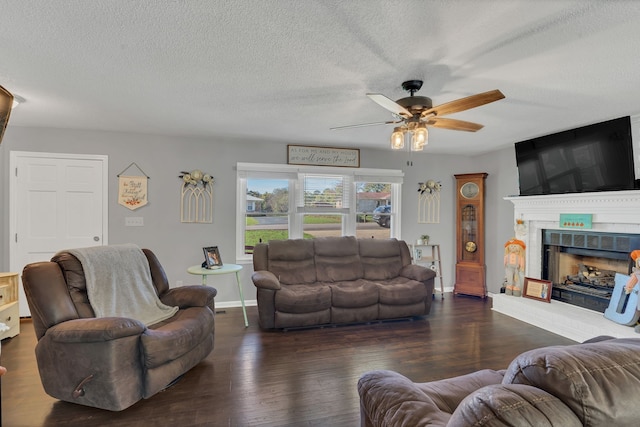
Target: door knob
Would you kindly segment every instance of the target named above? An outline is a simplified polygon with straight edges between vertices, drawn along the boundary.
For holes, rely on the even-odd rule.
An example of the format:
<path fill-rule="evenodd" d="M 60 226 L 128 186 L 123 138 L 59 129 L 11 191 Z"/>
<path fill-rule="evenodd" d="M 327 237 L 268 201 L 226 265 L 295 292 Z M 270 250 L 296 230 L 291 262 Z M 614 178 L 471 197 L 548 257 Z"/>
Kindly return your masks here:
<path fill-rule="evenodd" d="M 97 242 L 101 239 L 100 238 L 99 236 L 94 236 L 93 240 Z"/>

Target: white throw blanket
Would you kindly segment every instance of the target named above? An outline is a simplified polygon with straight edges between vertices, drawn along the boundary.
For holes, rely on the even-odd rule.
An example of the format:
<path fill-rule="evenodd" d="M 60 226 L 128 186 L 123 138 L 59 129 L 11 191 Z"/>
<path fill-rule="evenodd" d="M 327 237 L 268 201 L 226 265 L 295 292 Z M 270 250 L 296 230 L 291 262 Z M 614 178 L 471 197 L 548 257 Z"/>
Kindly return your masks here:
<path fill-rule="evenodd" d="M 81 263 L 85 274 L 87 290 L 89 301 L 97 317 L 124 317 L 138 320 L 149 326 L 171 317 L 178 311 L 178 307 L 173 307 L 163 304 L 158 297 L 152 282 L 150 270 L 147 258 L 138 246 L 131 244 L 103 246 L 73 249 L 67 251 L 77 257 Z"/>

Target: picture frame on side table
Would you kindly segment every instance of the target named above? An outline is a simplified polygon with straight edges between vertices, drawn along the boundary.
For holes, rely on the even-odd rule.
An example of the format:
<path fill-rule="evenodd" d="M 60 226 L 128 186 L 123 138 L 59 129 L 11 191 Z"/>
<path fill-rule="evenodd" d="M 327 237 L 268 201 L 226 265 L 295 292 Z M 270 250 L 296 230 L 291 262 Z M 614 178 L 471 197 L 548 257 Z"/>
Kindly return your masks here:
<path fill-rule="evenodd" d="M 205 268 L 210 269 L 217 269 L 222 267 L 223 263 L 217 246 L 212 246 L 208 247 L 204 247 L 203 250 L 205 258 L 205 262 L 204 264 Z"/>
<path fill-rule="evenodd" d="M 537 279 L 525 277 L 524 280 L 523 292 L 522 296 L 524 297 L 533 299 L 550 303 L 552 287 L 552 282 L 548 280 Z"/>

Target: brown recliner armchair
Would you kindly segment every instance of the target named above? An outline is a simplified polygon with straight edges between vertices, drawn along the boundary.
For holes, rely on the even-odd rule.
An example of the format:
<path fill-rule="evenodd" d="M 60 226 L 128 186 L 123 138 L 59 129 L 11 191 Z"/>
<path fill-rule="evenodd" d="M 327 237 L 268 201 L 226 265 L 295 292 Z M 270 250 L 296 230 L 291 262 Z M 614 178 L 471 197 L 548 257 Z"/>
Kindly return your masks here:
<path fill-rule="evenodd" d="M 96 318 L 88 298 L 84 270 L 78 258 L 67 252 L 57 253 L 50 262 L 38 262 L 27 265 L 23 270 L 22 279 L 37 338 L 36 355 L 41 381 L 47 394 L 61 400 L 114 411 L 123 410 L 143 398 L 148 398 L 162 390 L 201 361 L 212 351 L 214 344 L 214 298 L 217 293 L 215 288 L 200 286 L 187 286 L 170 289 L 166 275 L 156 256 L 150 250 L 142 249 L 149 263 L 152 282 L 162 303 L 180 308 L 172 317 L 148 327 L 138 320 L 114 317 Z"/>

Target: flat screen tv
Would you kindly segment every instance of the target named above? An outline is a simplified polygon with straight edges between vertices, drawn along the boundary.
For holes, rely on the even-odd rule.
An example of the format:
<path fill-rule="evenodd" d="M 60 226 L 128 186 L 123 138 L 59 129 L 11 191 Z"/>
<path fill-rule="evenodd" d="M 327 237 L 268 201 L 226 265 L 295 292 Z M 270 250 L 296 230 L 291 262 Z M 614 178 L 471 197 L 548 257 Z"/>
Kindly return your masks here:
<path fill-rule="evenodd" d="M 635 188 L 635 179 L 630 116 L 620 118 L 515 143 L 515 148 L 521 196 L 608 191 L 630 190 Z"/>

